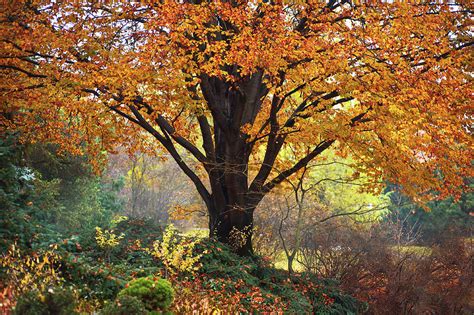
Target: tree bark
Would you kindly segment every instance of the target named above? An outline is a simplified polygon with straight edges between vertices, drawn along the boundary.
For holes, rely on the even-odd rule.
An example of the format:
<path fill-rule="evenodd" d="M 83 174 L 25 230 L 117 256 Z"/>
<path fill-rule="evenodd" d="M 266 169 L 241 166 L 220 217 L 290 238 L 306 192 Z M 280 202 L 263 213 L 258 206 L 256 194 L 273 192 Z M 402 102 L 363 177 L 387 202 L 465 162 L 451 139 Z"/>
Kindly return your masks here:
<path fill-rule="evenodd" d="M 253 222 L 253 213 L 254 209 L 245 209 L 242 207 L 222 204 L 217 206 L 219 206 L 219 210 L 215 209 L 210 212 L 209 228 L 210 232 L 210 237 L 230 246 L 239 256 L 249 256 L 253 254 L 252 242 Z"/>
<path fill-rule="evenodd" d="M 253 225 L 253 213 L 260 199 L 252 199 L 248 181 L 248 165 L 250 153 L 252 148 L 248 141 L 248 136 L 240 130 L 246 123 L 253 124 L 262 102 L 262 97 L 268 91 L 262 81 L 262 73 L 258 73 L 244 79 L 239 86 L 233 86 L 229 83 L 212 77 L 203 76 L 201 88 L 211 113 L 213 129 L 213 138 L 205 118 L 200 118 L 200 126 L 203 139 L 203 146 L 210 161 L 206 166 L 211 190 L 210 202 L 206 204 L 209 212 L 209 222 L 210 236 L 232 247 L 234 251 L 240 255 L 247 256 L 253 254 L 251 241 Z"/>

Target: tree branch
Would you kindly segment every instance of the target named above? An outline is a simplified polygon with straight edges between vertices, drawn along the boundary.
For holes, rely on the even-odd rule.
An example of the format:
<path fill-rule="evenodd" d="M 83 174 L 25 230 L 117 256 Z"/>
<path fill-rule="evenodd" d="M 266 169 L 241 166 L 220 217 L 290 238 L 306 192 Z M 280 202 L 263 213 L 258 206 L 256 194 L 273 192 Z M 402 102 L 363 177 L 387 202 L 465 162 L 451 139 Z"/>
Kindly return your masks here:
<path fill-rule="evenodd" d="M 207 158 L 214 162 L 215 162 L 215 150 L 212 138 L 211 129 L 208 121 L 205 115 L 204 114 L 197 117 L 199 124 L 203 141 L 203 147 L 206 153 Z"/>
<path fill-rule="evenodd" d="M 279 184 L 308 164 L 311 160 L 320 154 L 332 145 L 336 140 L 325 140 L 320 143 L 307 155 L 303 158 L 298 161 L 294 166 L 282 172 L 262 187 L 261 192 L 264 194 L 268 192 L 277 185 Z"/>
<path fill-rule="evenodd" d="M 210 194 L 205 187 L 201 180 L 190 168 L 184 161 L 174 146 L 172 141 L 169 135 L 162 129 L 165 135 L 161 135 L 156 129 L 151 126 L 134 106 L 130 106 L 130 108 L 139 121 L 139 125 L 146 130 L 156 138 L 166 149 L 171 155 L 181 169 L 191 180 L 194 184 L 200 195 L 208 208 L 211 204 Z"/>
<path fill-rule="evenodd" d="M 9 69 L 17 71 L 25 74 L 29 77 L 36 78 L 45 78 L 48 76 L 41 74 L 36 74 L 32 72 L 28 71 L 16 66 L 10 65 L 0 65 L 0 69 Z"/>
<path fill-rule="evenodd" d="M 184 148 L 190 152 L 198 161 L 206 165 L 209 161 L 203 153 L 199 149 L 186 139 L 178 134 L 173 126 L 167 122 L 165 118 L 161 115 L 157 115 L 159 116 L 155 120 L 162 129 L 168 134 L 179 144 Z"/>

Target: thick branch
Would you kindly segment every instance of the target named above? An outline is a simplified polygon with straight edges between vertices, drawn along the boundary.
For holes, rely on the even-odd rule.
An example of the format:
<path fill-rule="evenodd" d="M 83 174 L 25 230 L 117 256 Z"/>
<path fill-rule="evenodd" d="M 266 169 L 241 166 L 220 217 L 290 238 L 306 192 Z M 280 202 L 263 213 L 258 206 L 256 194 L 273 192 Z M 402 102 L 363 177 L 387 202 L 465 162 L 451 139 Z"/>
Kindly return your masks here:
<path fill-rule="evenodd" d="M 250 191 L 259 191 L 270 173 L 276 158 L 283 144 L 283 139 L 278 138 L 278 132 L 280 128 L 277 117 L 278 105 L 280 101 L 278 97 L 274 97 L 272 101 L 272 105 L 269 119 L 270 123 L 270 132 L 268 137 L 266 149 L 264 158 L 261 166 L 257 174 L 254 179 L 249 188 Z"/>
<path fill-rule="evenodd" d="M 213 119 L 217 124 L 220 129 L 227 135 L 229 129 L 226 118 L 224 114 L 218 106 L 218 101 L 217 103 L 216 97 L 213 92 L 213 89 L 209 81 L 211 79 L 206 75 L 202 75 L 201 82 L 201 88 L 204 98 L 205 98 L 211 112 Z"/>
<path fill-rule="evenodd" d="M 211 129 L 211 128 L 207 119 L 205 115 L 204 114 L 197 117 L 200 127 L 202 137 L 203 141 L 203 147 L 206 153 L 207 158 L 215 162 L 215 150 L 212 138 Z"/>
<path fill-rule="evenodd" d="M 184 148 L 190 152 L 197 160 L 205 165 L 209 161 L 206 157 L 198 148 L 186 139 L 178 134 L 173 126 L 167 122 L 165 118 L 160 114 L 156 120 L 156 121 L 160 127 L 164 129 L 174 140 Z"/>
<path fill-rule="evenodd" d="M 313 159 L 324 151 L 332 145 L 336 140 L 325 140 L 319 144 L 307 155 L 303 158 L 298 161 L 294 166 L 282 172 L 262 187 L 261 192 L 264 194 L 268 192 L 273 188 L 304 167 Z"/>
<path fill-rule="evenodd" d="M 0 69 L 9 69 L 17 71 L 27 75 L 28 77 L 37 78 L 46 78 L 47 76 L 42 74 L 38 74 L 28 71 L 16 66 L 10 65 L 0 65 Z"/>
<path fill-rule="evenodd" d="M 209 208 L 211 203 L 211 199 L 209 193 L 200 179 L 189 167 L 184 161 L 174 146 L 170 137 L 165 132 L 164 136 L 159 133 L 156 129 L 152 127 L 134 106 L 130 106 L 130 108 L 136 117 L 139 122 L 139 125 L 146 130 L 156 138 L 167 150 L 171 155 L 183 172 L 191 179 L 203 200 Z"/>

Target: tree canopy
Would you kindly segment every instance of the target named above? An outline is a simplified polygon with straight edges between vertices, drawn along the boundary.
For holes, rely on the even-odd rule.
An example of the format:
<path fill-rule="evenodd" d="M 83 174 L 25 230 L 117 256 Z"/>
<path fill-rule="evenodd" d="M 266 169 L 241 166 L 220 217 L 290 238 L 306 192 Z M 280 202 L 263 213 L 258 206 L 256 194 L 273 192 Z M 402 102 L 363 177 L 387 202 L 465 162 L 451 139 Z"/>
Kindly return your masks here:
<path fill-rule="evenodd" d="M 65 150 L 78 154 L 86 148 L 99 160 L 119 145 L 135 150 L 153 151 L 157 143 L 166 149 L 194 184 L 210 212 L 210 227 L 228 243 L 231 229 L 241 230 L 252 223 L 252 212 L 264 195 L 331 147 L 341 156 L 351 155 L 358 171 L 371 175 L 376 183 L 385 180 L 399 184 L 409 196 L 429 200 L 429 192 L 438 191 L 440 197 L 461 192 L 464 178 L 472 176 L 472 12 L 466 0 L 441 3 L 354 3 L 330 0 L 324 1 L 159 1 L 142 2 L 8 1 L 3 3 L 1 12 L 0 51 L 2 127 L 19 129 L 26 141 L 46 140 L 60 145 Z M 183 157 L 185 152 L 196 161 L 191 163 Z M 286 159 L 282 152 L 291 152 L 294 158 Z M 379 189 L 379 184 L 370 184 L 367 189 Z"/>

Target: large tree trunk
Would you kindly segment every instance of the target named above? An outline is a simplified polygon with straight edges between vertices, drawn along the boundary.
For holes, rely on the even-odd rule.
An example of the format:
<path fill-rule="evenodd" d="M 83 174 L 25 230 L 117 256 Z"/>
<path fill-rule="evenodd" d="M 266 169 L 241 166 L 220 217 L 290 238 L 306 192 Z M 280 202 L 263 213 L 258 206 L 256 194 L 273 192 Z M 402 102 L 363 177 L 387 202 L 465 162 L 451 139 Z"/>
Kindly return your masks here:
<path fill-rule="evenodd" d="M 252 254 L 252 245 L 251 241 L 253 226 L 253 213 L 258 202 L 249 198 L 250 194 L 248 184 L 248 163 L 245 150 L 245 142 L 238 134 L 233 137 L 233 141 L 220 137 L 220 133 L 216 129 L 216 164 L 209 175 L 212 190 L 211 199 L 208 205 L 210 236 L 232 247 L 235 252 L 243 256 L 248 256 Z"/>
<path fill-rule="evenodd" d="M 201 131 L 203 132 L 204 148 L 208 157 L 212 162 L 206 165 L 211 189 L 211 193 L 207 205 L 209 217 L 210 236 L 232 247 L 234 251 L 240 255 L 247 256 L 253 254 L 251 241 L 253 225 L 253 212 L 261 198 L 255 197 L 256 193 L 250 191 L 248 173 L 249 156 L 253 146 L 247 142 L 249 136 L 240 130 L 246 124 L 253 124 L 262 102 L 262 97 L 266 92 L 266 87 L 262 83 L 262 74 L 258 73 L 242 80 L 239 86 L 234 86 L 230 83 L 222 81 L 216 78 L 202 77 L 202 90 L 212 114 L 213 126 L 213 138 L 209 137 L 210 132 L 205 121 L 201 121 Z"/>
<path fill-rule="evenodd" d="M 217 205 L 219 208 L 210 211 L 209 227 L 210 231 L 210 237 L 228 245 L 238 254 L 242 256 L 248 256 L 253 254 L 252 243 L 253 221 L 253 209 L 246 209 L 242 207 L 222 204 L 223 205 Z"/>

